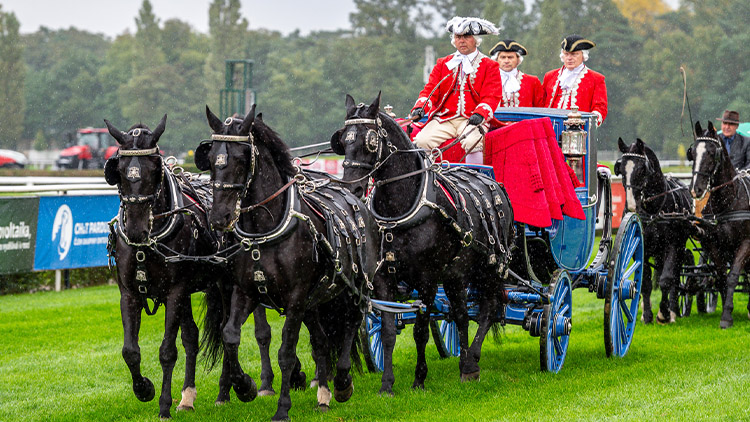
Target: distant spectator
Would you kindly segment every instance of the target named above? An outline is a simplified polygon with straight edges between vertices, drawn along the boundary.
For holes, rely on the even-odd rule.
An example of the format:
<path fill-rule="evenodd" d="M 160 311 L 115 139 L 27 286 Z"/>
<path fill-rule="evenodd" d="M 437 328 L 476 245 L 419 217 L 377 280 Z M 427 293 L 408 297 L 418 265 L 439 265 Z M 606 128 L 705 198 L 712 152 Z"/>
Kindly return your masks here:
<path fill-rule="evenodd" d="M 741 135 L 737 131 L 739 124 L 739 113 L 736 111 L 725 110 L 722 118 L 715 119 L 722 122 L 721 127 L 722 132 L 719 137 L 729 154 L 733 166 L 739 170 L 745 170 L 750 168 L 750 139 Z"/>

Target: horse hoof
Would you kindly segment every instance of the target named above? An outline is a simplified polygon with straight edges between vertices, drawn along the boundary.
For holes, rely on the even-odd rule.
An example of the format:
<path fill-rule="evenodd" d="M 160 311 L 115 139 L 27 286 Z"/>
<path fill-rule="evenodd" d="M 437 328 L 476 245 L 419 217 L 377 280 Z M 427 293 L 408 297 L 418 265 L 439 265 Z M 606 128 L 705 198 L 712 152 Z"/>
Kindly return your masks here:
<path fill-rule="evenodd" d="M 272 417 L 271 421 L 289 421 L 289 419 L 288 415 L 279 415 L 277 414 Z"/>
<path fill-rule="evenodd" d="M 230 402 L 228 401 L 230 400 L 216 400 L 214 403 L 215 406 L 217 407 L 222 406 Z"/>
<path fill-rule="evenodd" d="M 337 390 L 339 389 L 334 388 L 334 397 L 336 401 L 342 403 L 348 401 L 351 397 L 353 393 L 353 382 L 350 382 L 349 386 L 346 388 L 342 390 Z"/>
<path fill-rule="evenodd" d="M 644 312 L 641 317 L 641 321 L 645 324 L 651 324 L 653 321 L 653 314 L 649 312 L 650 313 L 646 313 Z"/>
<path fill-rule="evenodd" d="M 195 410 L 193 406 L 181 405 L 176 408 L 177 412 L 182 411 L 186 411 L 190 412 Z"/>
<path fill-rule="evenodd" d="M 140 383 L 133 384 L 133 389 L 134 393 L 138 400 L 143 402 L 147 402 L 152 401 L 155 396 L 155 390 L 153 384 L 147 377 L 143 377 Z"/>
<path fill-rule="evenodd" d="M 424 383 L 420 383 L 416 382 L 412 385 L 411 389 L 415 391 L 419 390 L 423 391 L 425 390 Z"/>
<path fill-rule="evenodd" d="M 461 380 L 462 382 L 473 381 L 479 381 L 480 379 L 480 371 L 475 371 L 477 372 L 469 373 L 462 373 L 461 376 Z"/>
<path fill-rule="evenodd" d="M 301 391 L 305 390 L 306 386 L 306 374 L 302 371 L 300 371 L 297 377 L 293 377 L 290 381 L 290 386 L 292 389 Z"/>
<path fill-rule="evenodd" d="M 665 325 L 669 323 L 673 322 L 664 317 L 660 310 L 657 314 L 656 321 L 659 325 Z"/>
<path fill-rule="evenodd" d="M 318 387 L 319 383 L 317 379 L 313 379 L 310 383 L 310 388 L 313 388 Z"/>
<path fill-rule="evenodd" d="M 258 393 L 256 384 L 254 380 L 247 374 L 243 374 L 241 382 L 233 385 L 236 394 L 239 400 L 243 402 L 249 402 L 255 399 Z"/>
<path fill-rule="evenodd" d="M 324 404 L 320 404 L 318 405 L 318 409 L 321 413 L 325 413 L 329 411 L 330 409 L 330 407 L 328 405 Z"/>
<path fill-rule="evenodd" d="M 394 393 L 393 393 L 392 389 L 388 388 L 381 388 L 378 394 L 379 396 L 394 397 Z"/>
<path fill-rule="evenodd" d="M 670 311 L 670 319 L 669 323 L 675 323 L 677 319 L 677 315 L 674 311 Z"/>
<path fill-rule="evenodd" d="M 264 389 L 258 391 L 258 395 L 259 397 L 264 396 L 274 396 L 276 393 L 274 389 Z"/>
<path fill-rule="evenodd" d="M 168 414 L 167 416 L 161 416 L 160 414 L 160 419 L 161 421 L 172 420 L 171 415 Z"/>
<path fill-rule="evenodd" d="M 733 320 L 721 320 L 720 323 L 720 328 L 723 329 L 727 329 L 733 326 Z"/>

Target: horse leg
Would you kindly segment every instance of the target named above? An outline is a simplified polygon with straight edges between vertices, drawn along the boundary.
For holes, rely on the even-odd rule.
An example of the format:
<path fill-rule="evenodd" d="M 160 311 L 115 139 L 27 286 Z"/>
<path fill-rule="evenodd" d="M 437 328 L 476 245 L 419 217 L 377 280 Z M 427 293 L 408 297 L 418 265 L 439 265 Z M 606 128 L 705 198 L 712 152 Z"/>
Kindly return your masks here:
<path fill-rule="evenodd" d="M 255 308 L 257 304 L 240 289 L 239 286 L 234 286 L 231 299 L 230 314 L 222 333 L 225 346 L 225 359 L 229 360 L 230 376 L 231 382 L 238 399 L 244 402 L 252 401 L 257 395 L 257 388 L 253 379 L 248 375 L 244 373 L 239 362 L 238 352 L 241 336 L 241 328 L 251 312 Z"/>
<path fill-rule="evenodd" d="M 130 371 L 132 379 L 133 391 L 138 400 L 145 402 L 151 401 L 155 395 L 155 390 L 152 382 L 141 374 L 140 367 L 141 357 L 138 339 L 141 320 L 141 311 L 142 307 L 139 299 L 124 289 L 121 289 L 121 299 L 120 303 L 121 313 L 124 335 L 124 342 L 122 350 L 122 355 L 124 360 Z"/>
<path fill-rule="evenodd" d="M 429 331 L 430 311 L 426 312 L 417 312 L 413 332 L 413 336 L 417 351 L 417 363 L 415 369 L 415 376 L 412 389 L 424 389 L 424 384 L 428 371 L 425 352 L 427 343 L 429 340 Z M 420 293 L 420 298 L 424 304 L 433 304 L 437 289 L 434 284 L 431 284 Z"/>
<path fill-rule="evenodd" d="M 164 337 L 159 350 L 159 358 L 163 374 L 162 386 L 159 401 L 160 412 L 159 413 L 160 418 L 165 419 L 171 418 L 170 411 L 172 403 L 171 388 L 171 382 L 174 368 L 177 358 L 177 353 L 176 340 L 180 321 L 180 317 L 183 313 L 179 308 L 186 305 L 184 300 L 186 296 L 182 288 L 175 288 L 170 291 L 165 302 L 165 328 Z M 187 298 L 190 299 L 188 294 Z"/>
<path fill-rule="evenodd" d="M 313 310 L 308 310 L 304 317 L 304 322 L 310 334 L 310 340 L 313 352 L 312 355 L 316 365 L 316 379 L 318 407 L 321 412 L 326 412 L 329 408 L 332 395 L 328 386 L 328 363 L 329 347 L 326 335 L 319 322 L 317 311 Z M 296 370 L 296 363 L 292 373 Z"/>
<path fill-rule="evenodd" d="M 673 246 L 668 246 L 667 250 L 661 264 L 659 283 L 662 294 L 656 321 L 661 324 L 670 323 L 674 323 L 676 319 L 676 314 L 674 310 L 677 306 L 676 295 L 676 288 L 675 284 L 676 280 L 674 276 L 675 263 L 679 261 L 677 252 Z"/>
<path fill-rule="evenodd" d="M 733 312 L 733 295 L 739 280 L 740 273 L 744 267 L 745 263 L 750 255 L 750 241 L 747 240 L 742 242 L 740 246 L 735 254 L 735 258 L 728 275 L 726 279 L 725 296 L 723 297 L 722 314 L 720 324 L 720 328 L 724 329 L 729 328 L 733 325 L 732 310 Z"/>
<path fill-rule="evenodd" d="M 648 324 L 653 323 L 653 317 L 651 301 L 651 294 L 653 286 L 652 281 L 652 271 L 651 267 L 648 263 L 648 256 L 645 260 L 644 273 L 642 280 L 642 287 L 643 309 L 641 319 L 643 323 Z"/>
<path fill-rule="evenodd" d="M 381 312 L 381 339 L 383 350 L 383 364 L 384 368 L 381 380 L 381 387 L 379 393 L 381 395 L 393 396 L 393 386 L 395 382 L 395 377 L 393 371 L 393 351 L 395 347 L 396 339 L 395 314 L 388 312 Z M 381 278 L 374 283 L 376 298 L 388 301 L 392 301 L 394 296 L 395 282 L 391 283 L 386 281 Z"/>
<path fill-rule="evenodd" d="M 278 360 L 282 377 L 280 394 L 276 412 L 272 418 L 273 421 L 284 421 L 289 419 L 288 414 L 291 407 L 290 386 L 291 375 L 297 358 L 296 353 L 296 348 L 299 337 L 299 333 L 304 313 L 302 309 L 297 308 L 304 308 L 304 304 L 291 304 L 287 308 L 287 314 L 282 333 L 282 343 L 278 353 Z M 325 380 L 321 379 L 318 381 L 322 384 Z"/>
<path fill-rule="evenodd" d="M 255 336 L 259 349 L 261 360 L 261 385 L 257 396 L 271 396 L 276 394 L 273 388 L 273 382 L 274 376 L 270 358 L 271 328 L 267 321 L 266 314 L 266 308 L 259 304 L 253 312 L 255 331 Z"/>
<path fill-rule="evenodd" d="M 231 381 L 231 367 L 226 349 L 223 356 L 222 371 L 219 380 L 219 392 L 217 397 L 215 401 L 215 405 L 218 406 L 222 405 L 230 401 L 230 391 L 232 386 Z"/>
<path fill-rule="evenodd" d="M 479 326 L 473 341 L 469 349 L 468 357 L 478 364 L 480 360 L 483 342 L 492 325 L 493 319 L 497 312 L 498 300 L 497 295 L 494 293 L 501 290 L 499 284 L 493 289 L 487 289 L 484 293 L 480 307 Z"/>
<path fill-rule="evenodd" d="M 351 303 L 345 324 L 345 334 L 343 338 L 343 343 L 338 357 L 336 375 L 334 379 L 334 396 L 337 402 L 346 402 L 351 398 L 354 388 L 351 373 L 352 348 L 354 343 L 355 338 L 361 325 L 363 313 L 355 305 Z"/>
<path fill-rule="evenodd" d="M 451 314 L 457 327 L 459 333 L 460 351 L 459 366 L 461 381 L 479 380 L 480 367 L 475 360 L 469 358 L 468 333 L 469 318 L 466 301 L 466 290 L 463 283 L 457 283 L 450 285 L 443 285 L 451 305 Z"/>
<path fill-rule="evenodd" d="M 185 375 L 183 384 L 181 401 L 177 407 L 177 411 L 190 410 L 194 410 L 194 404 L 197 394 L 195 382 L 196 361 L 199 350 L 199 331 L 193 317 L 190 296 L 186 295 L 183 300 L 180 309 L 182 313 L 180 320 L 180 330 L 183 347 L 186 353 L 185 364 Z"/>

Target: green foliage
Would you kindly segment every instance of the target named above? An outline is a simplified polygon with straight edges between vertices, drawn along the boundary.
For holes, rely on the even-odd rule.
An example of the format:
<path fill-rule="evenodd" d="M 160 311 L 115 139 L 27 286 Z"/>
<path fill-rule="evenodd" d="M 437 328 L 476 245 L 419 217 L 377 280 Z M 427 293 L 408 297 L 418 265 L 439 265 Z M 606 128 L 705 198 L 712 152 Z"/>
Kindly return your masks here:
<path fill-rule="evenodd" d="M 25 106 L 23 94 L 23 81 L 25 70 L 23 59 L 23 47 L 20 39 L 19 30 L 20 25 L 14 13 L 3 12 L 0 4 L 0 146 L 14 149 L 19 146 L 21 137 L 23 131 Z"/>
<path fill-rule="evenodd" d="M 33 145 L 33 149 L 38 151 L 42 151 L 48 148 L 49 148 L 49 143 L 45 136 L 43 131 L 39 130 L 34 140 Z"/>

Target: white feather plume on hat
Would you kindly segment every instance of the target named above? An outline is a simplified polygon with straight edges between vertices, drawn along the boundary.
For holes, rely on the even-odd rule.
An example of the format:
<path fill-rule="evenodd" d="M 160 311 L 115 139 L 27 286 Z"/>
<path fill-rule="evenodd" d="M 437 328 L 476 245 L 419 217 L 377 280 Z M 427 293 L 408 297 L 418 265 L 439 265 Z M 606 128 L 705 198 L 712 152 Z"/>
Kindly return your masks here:
<path fill-rule="evenodd" d="M 447 22 L 445 27 L 447 31 L 457 35 L 483 35 L 490 34 L 495 35 L 499 34 L 499 31 L 494 24 L 486 20 L 474 17 L 460 17 L 456 16 Z"/>

